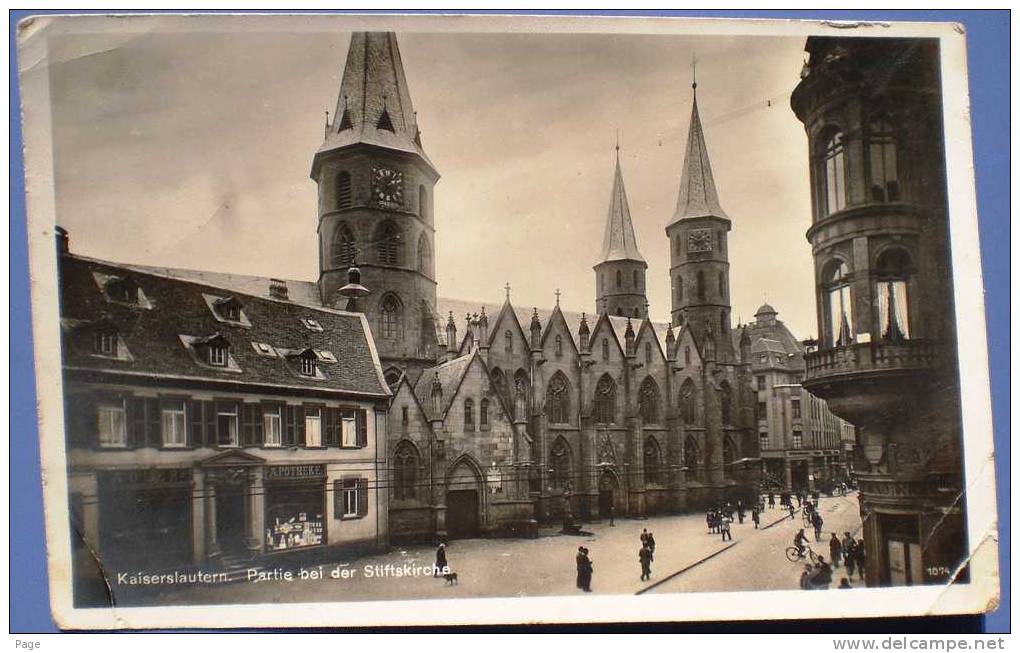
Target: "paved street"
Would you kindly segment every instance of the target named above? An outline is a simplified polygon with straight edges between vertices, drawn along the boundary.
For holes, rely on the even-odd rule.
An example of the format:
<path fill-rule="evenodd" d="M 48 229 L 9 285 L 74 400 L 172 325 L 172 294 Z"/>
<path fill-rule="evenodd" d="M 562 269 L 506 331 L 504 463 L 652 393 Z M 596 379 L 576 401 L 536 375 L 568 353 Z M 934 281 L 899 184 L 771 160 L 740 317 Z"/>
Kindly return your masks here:
<path fill-rule="evenodd" d="M 703 514 L 655 517 L 644 520 L 618 519 L 614 528 L 606 522 L 584 526 L 593 534 L 584 536 L 547 535 L 533 540 L 490 539 L 456 540 L 448 544 L 448 561 L 460 578 L 456 586 L 426 575 L 368 577 L 367 567 L 432 564 L 435 550 L 424 546 L 399 547 L 388 554 L 361 558 L 338 568 L 349 578 L 329 578 L 336 565 L 325 565 L 323 579 L 274 580 L 216 585 L 183 586 L 179 589 L 165 589 L 157 596 L 148 588 L 145 599 L 132 588 L 114 585 L 119 604 L 175 604 L 339 601 L 428 598 L 561 595 L 579 593 L 575 585 L 575 556 L 578 546 L 589 547 L 594 564 L 593 593 L 633 594 L 646 589 L 658 592 L 796 588 L 800 567 L 786 560 L 783 551 L 801 523 L 799 511 L 794 522 L 777 508 L 765 512 L 761 526 L 776 525 L 756 532 L 748 516 L 744 524 L 733 524 L 733 542 L 722 543 L 719 535 L 708 535 Z M 856 496 L 821 500 L 827 532 L 831 524 L 839 533 L 859 527 Z M 657 543 L 651 581 L 641 581 L 638 559 L 639 538 L 642 528 L 653 532 Z M 658 587 L 652 585 L 688 567 L 693 567 Z M 701 561 L 723 550 L 717 557 Z"/>
<path fill-rule="evenodd" d="M 790 546 L 797 530 L 803 526 L 799 511 L 796 519 L 783 521 L 732 548 L 724 554 L 705 562 L 650 590 L 659 593 L 795 589 L 799 587 L 799 579 L 804 564 L 789 562 L 785 556 L 785 549 Z M 806 528 L 813 550 L 829 560 L 828 538 L 833 531 L 842 539 L 844 531 L 849 531 L 859 538 L 861 525 L 857 493 L 844 497 L 822 498 L 820 502 L 824 522 L 821 542 L 815 543 L 812 528 Z M 838 585 L 839 579 L 846 576 L 845 568 L 834 568 L 832 589 Z M 856 577 L 850 583 L 857 586 Z"/>

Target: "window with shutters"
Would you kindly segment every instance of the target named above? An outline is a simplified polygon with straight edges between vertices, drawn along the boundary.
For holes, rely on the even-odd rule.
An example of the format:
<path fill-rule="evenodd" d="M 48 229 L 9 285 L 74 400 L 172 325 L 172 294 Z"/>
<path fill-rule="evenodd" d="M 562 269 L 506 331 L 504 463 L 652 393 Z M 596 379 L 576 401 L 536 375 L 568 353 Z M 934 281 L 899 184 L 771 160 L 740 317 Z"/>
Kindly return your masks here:
<path fill-rule="evenodd" d="M 264 446 L 269 447 L 279 447 L 282 443 L 282 424 L 279 406 L 272 407 L 268 407 L 263 410 L 263 422 Z"/>
<path fill-rule="evenodd" d="M 340 224 L 335 233 L 332 248 L 332 252 L 333 266 L 337 268 L 347 268 L 356 264 L 356 242 L 355 237 L 351 229 L 345 224 Z"/>
<path fill-rule="evenodd" d="M 358 446 L 357 429 L 356 418 L 354 413 L 350 411 L 345 411 L 341 418 L 341 447 L 348 448 L 354 448 Z"/>
<path fill-rule="evenodd" d="M 349 478 L 334 482 L 335 516 L 340 519 L 356 519 L 367 515 L 367 480 L 359 478 Z"/>
<path fill-rule="evenodd" d="M 110 448 L 123 448 L 127 446 L 127 416 L 124 401 L 120 400 L 100 403 L 97 407 L 97 423 L 100 446 Z"/>
<path fill-rule="evenodd" d="M 236 404 L 218 404 L 216 419 L 217 441 L 218 446 L 234 447 L 238 446 L 239 442 L 238 437 L 238 417 Z"/>
<path fill-rule="evenodd" d="M 183 447 L 187 446 L 185 401 L 181 400 L 164 401 L 161 414 L 162 446 L 168 448 Z"/>
<path fill-rule="evenodd" d="M 380 263 L 391 265 L 401 265 L 403 257 L 403 242 L 402 233 L 396 225 L 390 222 L 384 222 L 376 232 L 375 239 L 378 259 Z"/>
<path fill-rule="evenodd" d="M 340 171 L 336 177 L 336 209 L 343 209 L 350 208 L 352 204 L 352 181 L 351 174 L 347 171 Z"/>
<path fill-rule="evenodd" d="M 321 409 L 317 407 L 306 407 L 304 412 L 305 414 L 304 420 L 305 428 L 305 447 L 322 447 L 322 424 Z"/>

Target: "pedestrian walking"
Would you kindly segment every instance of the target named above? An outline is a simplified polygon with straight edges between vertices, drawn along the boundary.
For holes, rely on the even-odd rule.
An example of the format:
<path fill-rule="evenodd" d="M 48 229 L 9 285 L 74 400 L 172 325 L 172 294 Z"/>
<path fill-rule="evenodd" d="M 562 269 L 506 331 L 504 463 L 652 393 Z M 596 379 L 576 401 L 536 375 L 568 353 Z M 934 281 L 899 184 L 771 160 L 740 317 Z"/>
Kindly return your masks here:
<path fill-rule="evenodd" d="M 865 579 L 865 573 L 866 553 L 864 539 L 858 539 L 856 546 L 856 563 L 859 579 L 863 582 Z"/>
<path fill-rule="evenodd" d="M 836 569 L 840 566 L 840 562 L 842 555 L 842 545 L 835 532 L 832 532 L 829 543 L 830 557 L 832 564 Z"/>
<path fill-rule="evenodd" d="M 578 550 L 575 558 L 576 562 L 576 585 L 578 589 L 583 589 L 583 584 L 582 577 L 583 579 L 584 555 L 584 547 L 579 545 Z"/>
<path fill-rule="evenodd" d="M 648 535 L 647 529 L 643 529 L 640 535 L 640 541 L 642 545 L 643 546 L 647 544 L 649 533 Z"/>
<path fill-rule="evenodd" d="M 856 547 L 856 543 L 852 538 L 849 545 L 844 545 L 844 559 L 848 577 L 852 578 L 856 567 L 856 560 L 857 556 Z"/>
<path fill-rule="evenodd" d="M 751 518 L 755 529 L 759 529 L 760 523 L 760 512 L 758 508 L 752 510 Z"/>
<path fill-rule="evenodd" d="M 614 506 L 611 502 L 608 507 L 609 525 L 611 527 L 615 527 L 615 510 Z"/>
<path fill-rule="evenodd" d="M 791 502 L 787 506 L 787 507 L 791 521 L 795 519 L 795 510 Z"/>
<path fill-rule="evenodd" d="M 773 492 L 769 492 L 768 497 L 768 506 L 770 509 L 775 507 L 775 496 Z"/>
<path fill-rule="evenodd" d="M 589 551 L 586 547 L 581 547 L 578 560 L 579 582 L 580 588 L 585 592 L 591 592 L 591 584 L 593 572 L 593 563 L 589 555 Z"/>
<path fill-rule="evenodd" d="M 801 491 L 796 492 L 797 505 L 798 508 L 802 507 L 803 503 L 803 495 Z"/>
<path fill-rule="evenodd" d="M 855 543 L 854 539 L 848 531 L 845 531 L 842 541 L 843 548 L 844 552 L 848 551 L 852 548 Z"/>
<path fill-rule="evenodd" d="M 644 581 L 650 579 L 651 573 L 651 564 L 653 557 L 652 551 L 647 544 L 644 544 L 639 551 L 639 559 L 641 566 L 641 580 Z"/>
<path fill-rule="evenodd" d="M 721 520 L 721 527 L 722 541 L 732 540 L 732 536 L 730 526 L 732 520 L 727 516 L 723 516 Z"/>
<path fill-rule="evenodd" d="M 706 524 L 710 535 L 714 532 L 713 516 L 713 512 L 710 510 L 706 512 Z"/>
<path fill-rule="evenodd" d="M 433 578 L 445 574 L 449 572 L 446 553 L 445 544 L 441 542 L 436 549 L 434 571 Z"/>
<path fill-rule="evenodd" d="M 656 544 L 653 533 L 649 532 L 646 539 L 646 545 L 649 549 L 652 555 L 654 555 L 655 547 L 656 549 Z"/>
<path fill-rule="evenodd" d="M 799 580 L 800 589 L 805 590 L 810 590 L 814 589 L 812 579 L 814 572 L 813 567 L 810 563 L 806 563 Z"/>
<path fill-rule="evenodd" d="M 736 509 L 738 518 L 738 523 L 742 524 L 744 523 L 745 511 L 742 501 L 738 500 Z"/>
<path fill-rule="evenodd" d="M 819 512 L 814 512 L 811 519 L 815 534 L 815 540 L 816 542 L 820 541 L 822 529 L 824 522 Z"/>

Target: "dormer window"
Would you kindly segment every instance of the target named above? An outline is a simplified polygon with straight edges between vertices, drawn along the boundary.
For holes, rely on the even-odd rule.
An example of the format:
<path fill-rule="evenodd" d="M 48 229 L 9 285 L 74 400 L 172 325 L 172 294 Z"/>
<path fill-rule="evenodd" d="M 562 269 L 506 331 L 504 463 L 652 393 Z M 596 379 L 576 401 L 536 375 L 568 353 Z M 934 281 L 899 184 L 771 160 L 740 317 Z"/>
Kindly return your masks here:
<path fill-rule="evenodd" d="M 306 355 L 301 357 L 300 362 L 300 370 L 302 375 L 309 376 L 316 376 L 316 362 L 314 357 Z"/>
<path fill-rule="evenodd" d="M 98 330 L 93 335 L 93 353 L 98 355 L 107 356 L 114 356 L 117 352 L 117 333 L 111 330 Z"/>
<path fill-rule="evenodd" d="M 308 330 L 318 332 L 322 332 L 323 328 L 320 323 L 316 320 L 311 318 L 301 318 L 302 323 Z"/>
<path fill-rule="evenodd" d="M 214 304 L 216 312 L 221 319 L 228 321 L 237 322 L 241 321 L 241 303 L 236 299 L 231 297 L 219 300 Z"/>
<path fill-rule="evenodd" d="M 138 287 L 132 278 L 128 277 L 123 278 L 119 277 L 110 277 L 106 282 L 104 288 L 107 295 L 113 301 L 128 303 L 136 303 Z"/>
<path fill-rule="evenodd" d="M 210 365 L 221 367 L 226 367 L 228 359 L 228 346 L 224 343 L 211 343 L 208 348 L 208 360 Z"/>

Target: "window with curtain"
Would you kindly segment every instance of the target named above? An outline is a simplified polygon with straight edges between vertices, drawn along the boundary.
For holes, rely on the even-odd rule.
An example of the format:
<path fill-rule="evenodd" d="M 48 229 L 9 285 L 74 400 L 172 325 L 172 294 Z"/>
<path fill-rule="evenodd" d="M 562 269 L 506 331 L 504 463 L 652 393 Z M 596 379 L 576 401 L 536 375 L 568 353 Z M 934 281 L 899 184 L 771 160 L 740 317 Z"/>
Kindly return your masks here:
<path fill-rule="evenodd" d="M 821 199 L 824 204 L 821 214 L 825 216 L 845 208 L 846 204 L 846 163 L 845 141 L 843 133 L 839 131 L 829 131 L 823 141 L 821 178 L 823 185 Z"/>
<path fill-rule="evenodd" d="M 879 119 L 872 122 L 869 126 L 867 147 L 869 170 L 869 178 L 872 200 L 878 202 L 899 200 L 899 189 L 897 165 L 897 147 L 893 128 L 887 121 Z"/>
<path fill-rule="evenodd" d="M 826 313 L 828 317 L 826 328 L 830 343 L 836 347 L 847 346 L 853 343 L 854 338 L 850 270 L 844 261 L 834 261 L 829 267 L 825 279 L 826 284 L 824 291 L 825 295 Z"/>
<path fill-rule="evenodd" d="M 880 255 L 877 262 L 876 300 L 878 311 L 880 338 L 889 341 L 902 341 L 910 338 L 908 292 L 910 269 L 910 256 L 901 249 L 889 249 Z"/>

